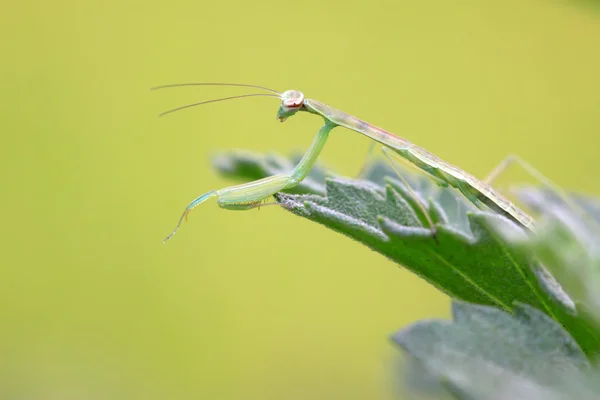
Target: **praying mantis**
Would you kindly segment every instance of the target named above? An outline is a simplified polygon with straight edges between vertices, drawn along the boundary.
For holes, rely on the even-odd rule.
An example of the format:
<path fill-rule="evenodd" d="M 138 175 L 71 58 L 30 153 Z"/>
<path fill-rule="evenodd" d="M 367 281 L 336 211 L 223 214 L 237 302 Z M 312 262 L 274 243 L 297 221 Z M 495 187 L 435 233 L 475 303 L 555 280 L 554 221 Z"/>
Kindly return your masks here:
<path fill-rule="evenodd" d="M 262 86 L 230 83 L 186 83 L 159 86 L 152 89 L 160 89 L 183 86 L 225 86 L 248 87 L 262 90 L 266 93 L 256 93 L 220 98 L 187 105 L 164 112 L 161 116 L 177 111 L 203 104 L 239 98 L 265 96 L 278 98 L 281 102 L 276 117 L 282 122 L 300 112 L 318 115 L 323 118 L 324 124 L 317 133 L 310 147 L 296 166 L 288 173 L 278 174 L 254 181 L 207 192 L 198 197 L 188 204 L 180 218 L 176 228 L 163 240 L 163 244 L 175 235 L 192 210 L 211 197 L 217 197 L 218 207 L 231 210 L 247 210 L 257 207 L 261 202 L 280 191 L 296 186 L 306 177 L 318 158 L 332 130 L 337 127 L 344 127 L 366 136 L 383 146 L 382 151 L 394 167 L 393 157 L 407 161 L 428 174 L 439 186 L 455 188 L 479 209 L 487 207 L 511 220 L 527 230 L 534 230 L 534 219 L 490 186 L 491 182 L 503 168 L 513 161 L 518 161 L 533 174 L 538 175 L 534 170 L 521 160 L 513 156 L 506 159 L 494 170 L 488 179 L 481 181 L 463 170 L 441 159 L 424 149 L 394 134 L 316 100 L 305 98 L 302 92 L 295 90 L 289 90 L 282 93 Z M 433 236 L 435 237 L 435 229 L 430 221 Z"/>

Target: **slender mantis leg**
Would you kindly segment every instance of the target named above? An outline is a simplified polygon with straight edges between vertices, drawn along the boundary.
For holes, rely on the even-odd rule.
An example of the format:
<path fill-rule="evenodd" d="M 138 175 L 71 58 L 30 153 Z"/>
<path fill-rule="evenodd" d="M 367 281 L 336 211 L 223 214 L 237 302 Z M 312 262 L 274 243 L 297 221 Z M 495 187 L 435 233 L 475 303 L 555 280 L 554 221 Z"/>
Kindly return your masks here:
<path fill-rule="evenodd" d="M 528 173 L 547 187 L 557 192 L 562 199 L 571 206 L 578 208 L 572 201 L 562 188 L 545 176 L 530 164 L 515 154 L 510 154 L 501 161 L 483 181 L 485 184 L 491 184 L 496 179 L 513 164 L 515 163 L 528 172 Z"/>
<path fill-rule="evenodd" d="M 175 235 L 184 219 L 187 220 L 187 217 L 192 210 L 209 198 L 213 197 L 217 197 L 217 204 L 222 208 L 232 210 L 247 210 L 256 207 L 263 200 L 282 190 L 294 187 L 305 178 L 316 161 L 326 142 L 330 132 L 336 125 L 326 120 L 325 125 L 321 127 L 308 150 L 303 157 L 292 171 L 286 174 L 278 174 L 258 180 L 217 190 L 210 191 L 194 199 L 185 209 L 176 227 L 172 233 L 162 241 L 165 242 Z"/>
<path fill-rule="evenodd" d="M 416 204 L 427 221 L 433 237 L 437 241 L 436 230 L 432 220 L 427 210 L 420 200 L 418 196 L 414 191 L 411 186 L 403 176 L 397 165 L 392 156 L 404 162 L 408 162 L 406 160 L 384 146 L 382 147 L 382 151 L 387 160 L 390 164 L 392 168 L 400 178 L 415 201 Z"/>
<path fill-rule="evenodd" d="M 366 173 L 369 169 L 372 161 L 373 156 L 372 156 L 377 143 L 376 141 L 371 141 L 367 154 L 359 172 L 357 176 L 357 180 L 363 178 Z"/>
<path fill-rule="evenodd" d="M 405 165 L 418 172 L 418 173 L 425 174 L 436 183 L 439 187 L 448 187 L 449 183 L 437 177 L 424 169 L 418 167 L 414 164 L 410 162 L 393 151 L 384 146 L 382 150 L 386 156 L 394 156 L 396 159 L 401 161 Z"/>
<path fill-rule="evenodd" d="M 587 215 L 587 211 L 573 201 L 569 195 L 558 185 L 544 175 L 530 164 L 515 154 L 510 154 L 502 160 L 483 181 L 484 183 L 489 184 L 497 178 L 513 164 L 515 163 L 528 172 L 528 173 L 547 187 L 558 193 L 559 197 L 574 210 L 579 210 L 582 216 Z"/>
<path fill-rule="evenodd" d="M 499 163 L 492 171 L 482 182 L 489 185 L 500 175 L 513 164 L 516 163 L 524 169 L 531 175 L 537 179 L 545 185 L 554 189 L 560 192 L 559 186 L 546 177 L 536 169 L 528 163 L 518 156 L 514 154 L 510 154 Z"/>

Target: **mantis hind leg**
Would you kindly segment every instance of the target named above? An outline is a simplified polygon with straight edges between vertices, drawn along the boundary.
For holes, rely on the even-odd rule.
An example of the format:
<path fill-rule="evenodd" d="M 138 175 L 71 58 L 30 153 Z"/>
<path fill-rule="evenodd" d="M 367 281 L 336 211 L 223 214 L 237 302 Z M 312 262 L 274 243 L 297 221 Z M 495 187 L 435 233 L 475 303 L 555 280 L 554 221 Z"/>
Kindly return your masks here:
<path fill-rule="evenodd" d="M 495 180 L 513 164 L 517 164 L 545 186 L 555 191 L 564 201 L 573 206 L 572 201 L 562 188 L 544 175 L 530 164 L 515 154 L 510 154 L 499 163 L 488 175 L 482 182 L 490 186 L 494 180 Z"/>
<path fill-rule="evenodd" d="M 515 154 L 510 154 L 499 163 L 488 175 L 482 182 L 489 185 L 513 164 L 516 163 L 525 170 L 532 176 L 547 186 L 559 191 L 562 189 L 530 164 Z"/>
<path fill-rule="evenodd" d="M 382 151 L 386 158 L 389 163 L 403 183 L 413 200 L 412 204 L 419 209 L 420 213 L 425 219 L 426 223 L 428 224 L 431 231 L 432 236 L 437 243 L 438 241 L 435 226 L 427 209 L 419 197 L 412 188 L 408 182 L 403 176 L 392 156 L 401 161 L 406 162 L 403 158 L 391 151 L 387 148 L 383 146 Z"/>
<path fill-rule="evenodd" d="M 520 157 L 514 154 L 510 154 L 502 160 L 490 173 L 483 181 L 485 183 L 489 185 L 511 166 L 516 163 L 517 164 L 545 186 L 550 189 L 551 189 L 568 205 L 574 210 L 578 210 L 581 215 L 587 215 L 588 213 L 583 207 L 579 205 L 558 185 L 544 175 L 538 170 L 530 164 Z"/>

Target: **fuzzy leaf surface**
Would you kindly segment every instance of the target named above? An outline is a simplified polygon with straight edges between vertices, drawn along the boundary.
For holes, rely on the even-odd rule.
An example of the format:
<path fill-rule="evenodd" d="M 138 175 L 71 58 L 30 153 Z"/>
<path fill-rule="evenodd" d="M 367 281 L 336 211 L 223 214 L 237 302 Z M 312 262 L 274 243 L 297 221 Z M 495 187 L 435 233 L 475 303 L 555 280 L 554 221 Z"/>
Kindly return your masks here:
<path fill-rule="evenodd" d="M 401 168 L 402 177 L 384 164 L 374 164 L 363 179 L 353 180 L 329 175 L 316 166 L 304 181 L 286 193 L 277 193 L 274 198 L 287 210 L 310 221 L 316 222 L 359 242 L 410 270 L 453 298 L 475 304 L 496 306 L 513 313 L 517 303 L 528 305 L 540 310 L 561 324 L 589 357 L 600 353 L 600 334 L 578 311 L 576 305 L 539 260 L 532 243 L 540 239 L 502 216 L 474 208 L 459 192 L 449 188 L 439 188 L 423 175 L 416 175 Z M 288 161 L 280 156 L 230 152 L 220 157 L 216 165 L 222 173 L 247 180 L 290 171 L 299 157 Z M 555 242 L 544 242 L 546 247 L 558 246 Z"/>

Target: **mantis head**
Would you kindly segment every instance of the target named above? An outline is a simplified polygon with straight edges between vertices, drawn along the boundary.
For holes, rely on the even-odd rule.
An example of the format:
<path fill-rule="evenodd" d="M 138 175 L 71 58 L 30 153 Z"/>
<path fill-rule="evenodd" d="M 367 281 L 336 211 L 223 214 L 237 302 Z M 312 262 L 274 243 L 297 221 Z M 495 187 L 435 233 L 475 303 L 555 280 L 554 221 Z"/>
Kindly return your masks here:
<path fill-rule="evenodd" d="M 277 118 L 282 122 L 303 108 L 304 104 L 304 96 L 302 92 L 295 90 L 288 90 L 281 95 L 281 104 L 277 114 Z"/>

